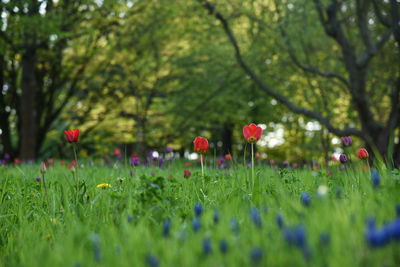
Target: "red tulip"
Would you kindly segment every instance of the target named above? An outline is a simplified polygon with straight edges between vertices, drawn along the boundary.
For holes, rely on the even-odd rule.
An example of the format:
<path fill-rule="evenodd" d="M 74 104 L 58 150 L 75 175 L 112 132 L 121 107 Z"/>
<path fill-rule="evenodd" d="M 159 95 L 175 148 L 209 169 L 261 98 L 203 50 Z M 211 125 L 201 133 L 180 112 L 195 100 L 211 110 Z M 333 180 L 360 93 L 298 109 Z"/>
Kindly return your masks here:
<path fill-rule="evenodd" d="M 195 152 L 203 154 L 207 154 L 206 153 L 209 147 L 208 140 L 206 138 L 200 137 L 196 137 L 196 138 L 193 143 L 194 143 L 194 146 Z"/>
<path fill-rule="evenodd" d="M 19 158 L 15 158 L 14 161 L 15 164 L 19 164 L 20 163 L 20 159 Z"/>
<path fill-rule="evenodd" d="M 70 143 L 74 142 L 77 143 L 79 138 L 79 129 L 75 129 L 74 131 L 72 130 L 64 131 L 68 142 Z"/>
<path fill-rule="evenodd" d="M 185 169 L 184 172 L 184 178 L 189 178 L 191 176 L 191 172 L 189 170 Z"/>
<path fill-rule="evenodd" d="M 248 126 L 249 125 L 245 125 L 243 128 L 243 134 L 248 143 L 253 144 L 257 143 L 257 141 L 261 138 L 262 132 L 262 128 L 258 126 L 257 126 L 253 123 Z"/>
<path fill-rule="evenodd" d="M 229 154 L 227 154 L 226 153 L 225 158 L 227 161 L 231 161 L 231 155 Z"/>
<path fill-rule="evenodd" d="M 114 155 L 117 156 L 119 156 L 121 153 L 119 149 L 115 149 L 114 151 Z"/>
<path fill-rule="evenodd" d="M 364 160 L 364 159 L 368 158 L 369 155 L 366 149 L 362 148 L 357 151 L 357 152 L 359 159 Z"/>

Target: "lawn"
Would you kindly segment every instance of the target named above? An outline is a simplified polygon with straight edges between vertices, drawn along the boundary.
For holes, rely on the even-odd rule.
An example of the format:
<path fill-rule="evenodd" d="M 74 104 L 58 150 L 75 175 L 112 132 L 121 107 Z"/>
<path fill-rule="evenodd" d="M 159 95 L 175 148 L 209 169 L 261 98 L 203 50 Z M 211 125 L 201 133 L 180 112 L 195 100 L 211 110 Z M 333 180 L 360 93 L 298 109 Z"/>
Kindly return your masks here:
<path fill-rule="evenodd" d="M 57 160 L 49 166 L 44 174 L 50 206 L 47 203 L 43 180 L 39 164 L 0 165 L 0 266 L 254 266 L 400 266 L 400 207 L 395 208 L 400 202 L 400 174 L 381 165 L 372 172 L 375 180 L 371 179 L 371 170 L 362 167 L 366 161 L 356 161 L 341 171 L 339 163 L 333 163 L 327 169 L 321 166 L 312 168 L 309 164 L 282 168 L 258 161 L 255 165 L 256 182 L 252 191 L 251 168 L 234 161 L 227 162 L 227 169 L 218 169 L 216 159 L 208 159 L 203 176 L 198 162 L 191 162 L 189 167 L 184 161 L 167 162 L 164 169 L 156 165 L 144 166 L 135 166 L 123 160 L 110 163 L 82 161 L 78 170 L 79 180 L 79 190 L 77 194 L 76 181 L 71 170 Z M 184 169 L 191 171 L 190 177 L 184 178 Z"/>

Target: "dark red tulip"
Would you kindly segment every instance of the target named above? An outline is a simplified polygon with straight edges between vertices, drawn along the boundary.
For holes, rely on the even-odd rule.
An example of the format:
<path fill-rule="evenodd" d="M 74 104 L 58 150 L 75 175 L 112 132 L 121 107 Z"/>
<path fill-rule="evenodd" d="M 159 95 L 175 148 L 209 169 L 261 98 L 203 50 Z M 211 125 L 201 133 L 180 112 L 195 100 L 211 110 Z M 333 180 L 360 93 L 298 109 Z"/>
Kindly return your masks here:
<path fill-rule="evenodd" d="M 261 138 L 262 132 L 262 128 L 258 126 L 257 126 L 253 123 L 248 126 L 249 125 L 245 125 L 243 128 L 243 134 L 247 142 L 251 144 L 255 144 Z"/>
<path fill-rule="evenodd" d="M 191 172 L 189 170 L 185 169 L 184 172 L 184 178 L 189 178 L 191 176 Z"/>
<path fill-rule="evenodd" d="M 79 136 L 79 129 L 74 129 L 76 130 L 72 130 L 64 131 L 68 142 L 71 143 L 75 142 L 76 143 L 78 142 Z"/>
<path fill-rule="evenodd" d="M 206 154 L 206 153 L 209 148 L 209 144 L 207 139 L 202 137 L 196 137 L 196 138 L 193 143 L 194 143 L 194 146 L 195 152 L 202 154 Z"/>

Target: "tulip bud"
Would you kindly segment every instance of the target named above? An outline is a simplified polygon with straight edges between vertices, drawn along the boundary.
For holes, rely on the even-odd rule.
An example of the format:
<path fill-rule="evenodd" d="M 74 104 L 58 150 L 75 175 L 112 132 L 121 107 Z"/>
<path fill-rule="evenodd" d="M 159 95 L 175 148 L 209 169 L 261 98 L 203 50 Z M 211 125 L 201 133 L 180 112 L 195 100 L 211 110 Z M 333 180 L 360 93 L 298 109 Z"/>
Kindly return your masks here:
<path fill-rule="evenodd" d="M 46 166 L 46 165 L 43 161 L 40 165 L 40 171 L 43 175 L 46 171 L 47 169 Z"/>

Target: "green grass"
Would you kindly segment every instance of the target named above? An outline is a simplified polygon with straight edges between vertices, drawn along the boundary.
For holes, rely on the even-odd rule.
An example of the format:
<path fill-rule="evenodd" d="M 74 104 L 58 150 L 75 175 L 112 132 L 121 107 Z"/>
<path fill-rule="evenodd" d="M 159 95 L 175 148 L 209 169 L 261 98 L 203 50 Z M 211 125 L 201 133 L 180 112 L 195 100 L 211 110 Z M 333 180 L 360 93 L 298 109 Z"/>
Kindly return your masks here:
<path fill-rule="evenodd" d="M 365 240 L 366 220 L 369 216 L 375 216 L 378 226 L 396 217 L 395 205 L 400 203 L 400 176 L 384 168 L 380 170 L 381 185 L 375 190 L 372 185 L 369 172 L 361 173 L 359 166 L 340 172 L 336 166 L 331 167 L 332 175 L 327 177 L 325 170 L 314 171 L 302 169 L 276 171 L 268 166 L 256 166 L 257 179 L 255 192 L 248 190 L 246 181 L 251 181 L 251 170 L 238 165 L 222 170 L 207 168 L 204 183 L 199 167 L 189 167 L 193 175 L 188 179 L 183 178 L 183 163 L 176 162 L 172 169 L 137 168 L 133 177 L 129 175 L 129 168 L 121 165 L 112 168 L 103 165 L 91 167 L 87 164 L 79 170 L 81 185 L 78 201 L 76 195 L 76 184 L 71 172 L 57 162 L 45 174 L 51 205 L 48 209 L 42 182 L 38 183 L 34 178 L 40 176 L 39 165 L 19 165 L 15 167 L 0 166 L 0 266 L 146 266 L 146 256 L 149 252 L 160 260 L 160 266 L 252 266 L 250 254 L 251 248 L 260 247 L 263 251 L 261 266 L 365 266 L 400 265 L 400 242 L 393 242 L 381 248 L 370 248 Z M 277 214 L 282 214 L 285 226 L 292 227 L 302 223 L 306 230 L 307 242 L 311 252 L 311 258 L 307 260 L 299 248 L 288 245 L 276 221 Z M 192 230 L 195 203 L 202 203 L 201 229 L 196 233 Z M 250 210 L 254 206 L 261 212 L 262 228 L 257 228 L 250 218 Z M 167 218 L 171 219 L 171 229 L 169 238 L 162 235 L 163 220 Z M 212 245 L 212 253 L 204 256 L 202 243 L 205 238 L 210 238 Z M 301 204 L 300 195 L 305 191 L 311 195 L 311 205 L 307 207 Z M 326 247 L 320 243 L 320 233 L 330 233 L 330 243 Z M 324 197 L 317 196 L 317 187 L 324 184 L 330 189 Z M 235 235 L 230 226 L 231 217 L 236 217 L 240 231 Z M 223 239 L 228 242 L 228 251 L 224 256 L 219 249 L 219 242 Z M 215 225 L 213 221 L 214 209 L 218 209 L 220 221 Z M 109 183 L 112 187 L 105 189 L 95 188 L 99 183 Z M 100 252 L 99 263 L 95 258 L 95 249 Z M 116 177 L 126 178 L 121 184 Z M 341 190 L 341 198 L 337 197 L 337 190 Z M 99 242 L 93 242 L 97 235 Z"/>

